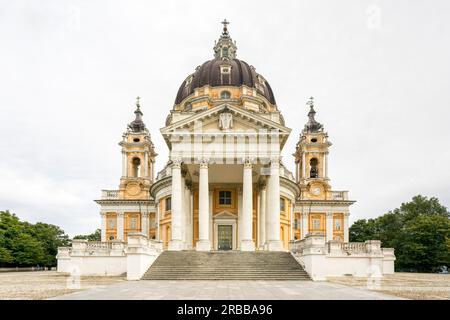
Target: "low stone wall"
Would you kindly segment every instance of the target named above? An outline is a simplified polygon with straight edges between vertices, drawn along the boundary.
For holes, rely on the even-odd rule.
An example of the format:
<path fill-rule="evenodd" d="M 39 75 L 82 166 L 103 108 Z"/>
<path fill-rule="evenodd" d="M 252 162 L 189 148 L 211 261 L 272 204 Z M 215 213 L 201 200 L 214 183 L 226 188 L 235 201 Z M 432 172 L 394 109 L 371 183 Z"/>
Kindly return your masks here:
<path fill-rule="evenodd" d="M 381 248 L 381 242 L 377 240 L 370 240 L 363 243 L 347 243 L 335 241 L 325 242 L 325 236 L 321 235 L 307 235 L 304 240 L 290 242 L 290 251 L 303 267 L 313 280 L 326 280 L 327 277 L 347 275 L 369 277 L 380 277 L 384 274 L 390 274 L 394 273 L 394 262 L 395 260 L 394 249 L 390 248 Z"/>
<path fill-rule="evenodd" d="M 128 245 L 126 249 L 127 261 L 127 280 L 139 280 L 153 263 L 162 251 L 162 243 L 154 240 L 150 240 L 143 234 L 128 234 Z"/>
<path fill-rule="evenodd" d="M 80 276 L 117 276 L 126 274 L 128 280 L 135 280 L 140 279 L 143 274 L 158 256 L 162 250 L 162 243 L 153 240 L 149 240 L 144 234 L 129 234 L 127 244 L 121 241 L 101 242 L 82 240 L 74 240 L 71 247 L 62 247 L 58 248 L 57 261 L 57 271 Z"/>

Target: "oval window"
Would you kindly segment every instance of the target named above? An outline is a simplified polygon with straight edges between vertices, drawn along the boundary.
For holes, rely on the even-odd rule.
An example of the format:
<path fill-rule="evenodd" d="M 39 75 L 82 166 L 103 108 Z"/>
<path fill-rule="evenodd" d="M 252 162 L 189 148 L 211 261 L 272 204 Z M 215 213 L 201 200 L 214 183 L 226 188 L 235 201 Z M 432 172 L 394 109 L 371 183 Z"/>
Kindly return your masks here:
<path fill-rule="evenodd" d="M 133 141 L 136 142 L 140 142 L 140 139 L 138 138 L 134 138 Z"/>

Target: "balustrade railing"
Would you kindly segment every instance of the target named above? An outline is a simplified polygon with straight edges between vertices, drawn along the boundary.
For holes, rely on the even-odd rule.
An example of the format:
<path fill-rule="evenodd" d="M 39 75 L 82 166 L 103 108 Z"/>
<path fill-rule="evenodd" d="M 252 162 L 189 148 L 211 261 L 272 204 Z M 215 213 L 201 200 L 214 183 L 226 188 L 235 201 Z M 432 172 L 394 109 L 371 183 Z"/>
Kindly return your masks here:
<path fill-rule="evenodd" d="M 106 200 L 117 199 L 119 198 L 119 190 L 102 190 L 102 199 Z"/>
<path fill-rule="evenodd" d="M 350 242 L 346 243 L 342 242 L 344 243 L 339 243 L 341 251 L 343 252 L 350 253 L 367 253 L 366 244 L 362 242 Z"/>
<path fill-rule="evenodd" d="M 110 250 L 112 247 L 112 243 L 110 242 L 92 241 L 88 241 L 86 245 L 86 249 L 91 250 Z"/>
<path fill-rule="evenodd" d="M 333 191 L 332 190 L 331 195 L 332 200 L 348 200 L 348 191 Z"/>

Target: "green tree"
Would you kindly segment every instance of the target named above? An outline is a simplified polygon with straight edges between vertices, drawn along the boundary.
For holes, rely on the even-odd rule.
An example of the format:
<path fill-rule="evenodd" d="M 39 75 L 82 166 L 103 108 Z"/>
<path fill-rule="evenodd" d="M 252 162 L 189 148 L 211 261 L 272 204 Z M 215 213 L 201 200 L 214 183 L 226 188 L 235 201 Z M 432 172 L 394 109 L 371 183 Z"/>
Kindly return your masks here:
<path fill-rule="evenodd" d="M 86 235 L 76 235 L 73 239 L 87 240 L 90 241 L 101 241 L 101 229 L 96 229 L 93 233 Z"/>
<path fill-rule="evenodd" d="M 33 237 L 29 234 L 25 233 L 21 233 L 14 240 L 12 251 L 14 258 L 15 263 L 19 265 L 35 265 L 39 264 L 42 265 L 44 264 L 45 254 L 44 249 L 41 242 Z"/>
<path fill-rule="evenodd" d="M 419 215 L 405 225 L 403 236 L 404 241 L 399 251 L 398 256 L 399 260 L 398 267 L 404 269 L 412 269 L 423 272 L 434 271 L 440 266 L 446 265 L 450 266 L 450 251 L 448 247 L 448 241 L 450 233 L 450 223 L 448 218 L 440 215 Z"/>
<path fill-rule="evenodd" d="M 28 266 L 32 265 L 53 266 L 56 264 L 56 256 L 58 246 L 65 246 L 70 243 L 69 238 L 62 229 L 56 226 L 39 222 L 35 224 L 22 221 L 14 214 L 12 214 L 8 211 L 0 211 L 0 266 Z"/>
<path fill-rule="evenodd" d="M 45 258 L 44 256 L 43 264 L 47 266 L 55 265 L 56 263 L 57 248 L 62 246 L 66 246 L 70 245 L 70 240 L 68 236 L 64 232 L 64 231 L 57 226 L 49 224 L 38 222 L 30 227 L 30 232 L 34 238 L 39 239 L 40 243 L 41 243 L 44 250 Z"/>
<path fill-rule="evenodd" d="M 444 265 L 450 266 L 450 214 L 446 207 L 441 205 L 436 197 L 429 198 L 419 195 L 412 198 L 412 202 L 402 203 L 400 207 L 393 210 L 375 219 L 364 220 L 364 219 L 356 221 L 349 229 L 350 241 L 359 242 L 372 239 L 381 240 L 383 247 L 393 247 L 397 258 L 395 263 L 397 270 L 407 270 L 425 272 L 431 272 Z"/>
<path fill-rule="evenodd" d="M 14 260 L 11 252 L 7 248 L 1 247 L 0 248 L 0 265 L 4 265 L 12 263 Z"/>

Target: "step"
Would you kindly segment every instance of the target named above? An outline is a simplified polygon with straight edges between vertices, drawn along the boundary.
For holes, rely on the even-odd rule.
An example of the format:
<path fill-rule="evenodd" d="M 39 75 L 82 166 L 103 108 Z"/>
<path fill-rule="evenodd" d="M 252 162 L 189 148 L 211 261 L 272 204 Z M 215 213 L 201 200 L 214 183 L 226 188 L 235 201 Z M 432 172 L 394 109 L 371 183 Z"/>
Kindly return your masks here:
<path fill-rule="evenodd" d="M 297 280 L 301 281 L 310 280 L 309 276 L 293 257 L 288 252 L 242 252 L 238 251 L 226 252 L 207 252 L 185 251 L 165 251 L 158 257 L 154 263 L 147 271 L 142 278 L 144 280 Z"/>

